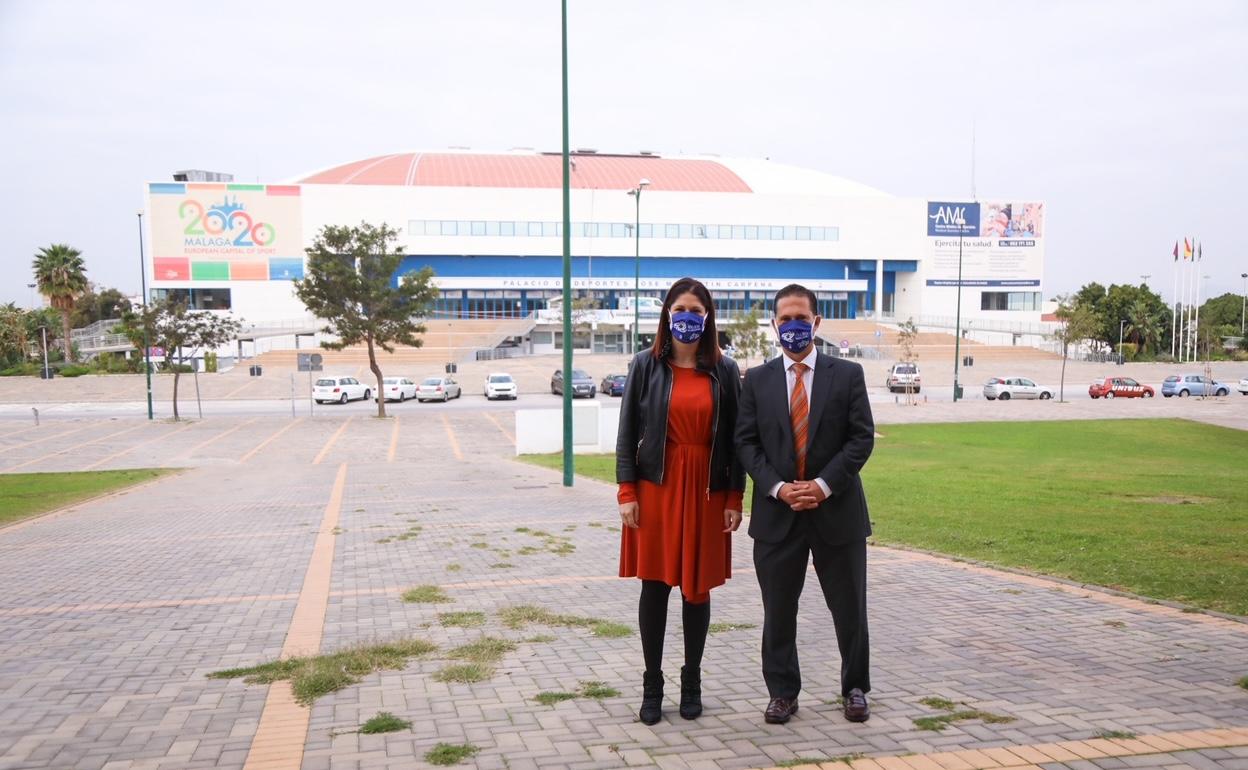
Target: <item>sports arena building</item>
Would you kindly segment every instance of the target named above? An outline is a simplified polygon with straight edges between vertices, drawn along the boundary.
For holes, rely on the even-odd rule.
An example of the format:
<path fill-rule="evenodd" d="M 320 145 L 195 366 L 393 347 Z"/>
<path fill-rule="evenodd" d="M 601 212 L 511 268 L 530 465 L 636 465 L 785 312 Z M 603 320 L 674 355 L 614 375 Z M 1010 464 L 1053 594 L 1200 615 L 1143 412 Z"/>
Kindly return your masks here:
<path fill-rule="evenodd" d="M 578 151 L 573 153 L 571 179 L 573 288 L 578 296 L 592 296 L 610 319 L 593 349 L 619 352 L 630 334 L 636 249 L 640 252 L 641 295 L 658 298 L 675 279 L 689 274 L 703 280 L 713 292 L 719 314 L 731 314 L 758 304 L 768 309 L 776 289 L 797 281 L 817 292 L 820 313 L 830 319 L 927 320 L 954 316 L 961 254 L 963 317 L 985 321 L 1039 322 L 1043 287 L 1044 205 L 1019 199 L 965 202 L 901 198 L 837 176 L 763 160 Z M 400 272 L 431 265 L 440 289 L 436 315 L 455 318 L 532 318 L 535 346 L 553 344 L 557 326 L 547 309 L 561 291 L 561 155 L 524 150 L 488 154 L 468 151 L 404 152 L 345 163 L 278 184 L 215 182 L 155 182 L 147 185 L 151 285 L 157 295 L 176 293 L 198 308 L 229 310 L 249 323 L 279 325 L 307 318 L 291 284 L 305 273 L 305 249 L 324 225 L 385 222 L 399 230 L 406 258 Z M 645 179 L 640 196 L 629 195 Z"/>

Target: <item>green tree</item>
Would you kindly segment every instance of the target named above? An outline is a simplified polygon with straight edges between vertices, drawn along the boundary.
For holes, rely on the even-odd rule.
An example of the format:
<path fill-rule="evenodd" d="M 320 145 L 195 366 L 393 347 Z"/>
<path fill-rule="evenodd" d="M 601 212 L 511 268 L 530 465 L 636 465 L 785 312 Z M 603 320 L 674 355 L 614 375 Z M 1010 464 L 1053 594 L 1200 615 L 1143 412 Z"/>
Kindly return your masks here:
<path fill-rule="evenodd" d="M 131 310 L 131 302 L 120 290 L 113 288 L 100 288 L 91 283 L 88 288 L 77 300 L 71 316 L 71 328 L 81 328 L 102 320 L 121 319 L 125 313 Z"/>
<path fill-rule="evenodd" d="M 900 349 L 900 362 L 917 362 L 918 355 L 913 351 L 919 334 L 919 329 L 911 317 L 898 326 L 898 345 Z M 907 382 L 905 390 L 907 398 L 907 403 L 915 403 L 914 382 Z"/>
<path fill-rule="evenodd" d="M 80 252 L 67 244 L 53 244 L 39 250 L 32 263 L 33 273 L 39 292 L 49 300 L 49 304 L 62 312 L 62 340 L 66 361 L 73 361 L 71 338 L 71 315 L 78 297 L 89 288 L 85 266 Z"/>
<path fill-rule="evenodd" d="M 1057 331 L 1051 336 L 1062 345 L 1062 360 L 1061 381 L 1059 387 L 1059 401 L 1064 403 L 1064 381 L 1067 361 L 1070 346 L 1078 344 L 1085 340 L 1094 339 L 1099 326 L 1099 320 L 1096 313 L 1089 307 L 1080 303 L 1075 296 L 1066 295 L 1057 297 L 1058 307 L 1055 314 L 1060 324 Z"/>
<path fill-rule="evenodd" d="M 1238 336 L 1242 317 L 1243 295 L 1227 293 L 1218 297 L 1209 299 L 1202 304 L 1199 311 L 1202 327 L 1207 319 L 1212 327 L 1225 326 L 1235 327 L 1234 335 Z"/>
<path fill-rule="evenodd" d="M 41 308 L 31 310 L 25 313 L 23 318 L 25 326 L 27 339 L 38 345 L 42 348 L 44 334 L 42 330 L 46 330 L 46 337 L 49 348 L 49 359 L 54 361 L 57 352 L 54 348 L 58 340 L 62 340 L 63 326 L 63 313 L 55 308 L 46 306 Z"/>
<path fill-rule="evenodd" d="M 437 295 L 432 269 L 426 266 L 419 271 L 409 271 L 400 277 L 396 275 L 403 258 L 402 247 L 394 246 L 399 232 L 385 224 L 377 225 L 362 222 L 356 227 L 330 225 L 321 228 L 308 252 L 307 277 L 295 283 L 296 294 L 312 314 L 327 321 L 325 332 L 336 336 L 337 341 L 320 343 L 327 349 L 337 350 L 362 343 L 367 347 L 370 369 L 375 377 L 379 418 L 385 416 L 383 373 L 377 361 L 376 347 L 392 353 L 396 344 L 419 347 L 425 328 L 417 319 L 424 317 Z"/>
<path fill-rule="evenodd" d="M 730 340 L 736 355 L 744 365 L 741 370 L 748 369 L 749 359 L 754 356 L 763 357 L 770 346 L 768 334 L 765 327 L 759 324 L 764 315 L 762 303 L 754 303 L 747 312 L 739 314 L 726 324 L 723 330 Z"/>
<path fill-rule="evenodd" d="M 12 303 L 0 306 L 0 368 L 5 368 L 25 362 L 28 357 L 28 340 L 25 315 L 26 311 Z"/>
<path fill-rule="evenodd" d="M 174 375 L 173 398 L 173 415 L 175 421 L 179 419 L 178 395 L 182 364 L 188 354 L 193 358 L 200 350 L 212 350 L 235 340 L 241 323 L 232 316 L 218 312 L 190 310 L 185 303 L 166 299 L 140 307 L 126 313 L 117 329 L 118 333 L 124 334 L 142 352 L 145 328 L 150 346 L 162 348 Z"/>

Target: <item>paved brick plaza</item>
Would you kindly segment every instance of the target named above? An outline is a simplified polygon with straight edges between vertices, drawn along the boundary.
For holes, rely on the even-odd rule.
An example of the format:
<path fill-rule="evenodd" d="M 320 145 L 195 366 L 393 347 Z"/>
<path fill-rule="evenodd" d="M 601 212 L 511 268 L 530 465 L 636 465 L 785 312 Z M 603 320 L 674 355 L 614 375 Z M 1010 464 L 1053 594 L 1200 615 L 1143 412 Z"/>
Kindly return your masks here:
<path fill-rule="evenodd" d="M 180 425 L 132 420 L 72 420 L 0 424 L 0 472 L 171 465 L 189 469 L 173 478 L 0 531 L 0 768 L 421 767 L 423 754 L 439 742 L 475 744 L 481 751 L 464 765 L 485 768 L 564 767 L 765 768 L 796 757 L 819 759 L 864 754 L 854 767 L 881 770 L 1007 766 L 1248 768 L 1248 692 L 1234 685 L 1248 670 L 1248 624 L 896 550 L 875 548 L 870 555 L 874 714 L 864 726 L 844 722 L 836 705 L 838 664 L 830 618 L 812 587 L 802 599 L 801 647 L 806 686 L 799 715 L 786 726 L 763 725 L 758 628 L 728 630 L 710 637 L 705 670 L 706 715 L 692 723 L 675 715 L 676 682 L 668 682 L 668 717 L 651 729 L 635 721 L 641 661 L 638 637 L 596 638 L 584 629 L 505 628 L 495 611 L 521 602 L 635 625 L 637 583 L 613 578 L 618 550 L 613 488 L 583 480 L 567 491 L 556 474 L 511 460 L 512 415 L 420 407 L 386 423 L 357 416 L 223 418 Z M 320 699 L 309 710 L 289 702 L 289 688 L 206 679 L 209 671 L 270 661 L 282 655 L 410 634 L 447 649 L 487 633 L 517 641 L 488 682 L 441 684 L 431 676 L 448 662 L 439 652 Z M 712 622 L 762 623 L 747 537 L 736 537 L 734 580 L 713 595 Z M 1013 719 L 1009 723 L 959 722 L 940 732 L 918 730 L 913 719 L 940 713 L 918 701 L 934 695 Z M 620 697 L 540 705 L 531 699 L 541 691 L 571 691 L 588 679 L 620 689 Z M 349 732 L 383 709 L 413 722 L 412 730 L 373 737 Z M 439 584 L 455 601 L 449 604 L 404 604 L 399 593 L 417 584 Z M 438 612 L 484 610 L 483 628 L 443 628 Z M 668 680 L 680 667 L 679 612 L 669 620 Z M 544 530 L 575 547 L 562 557 L 518 526 Z M 1138 734 L 1135 740 L 1097 740 L 1103 730 Z M 418 525 L 414 538 L 379 543 Z"/>

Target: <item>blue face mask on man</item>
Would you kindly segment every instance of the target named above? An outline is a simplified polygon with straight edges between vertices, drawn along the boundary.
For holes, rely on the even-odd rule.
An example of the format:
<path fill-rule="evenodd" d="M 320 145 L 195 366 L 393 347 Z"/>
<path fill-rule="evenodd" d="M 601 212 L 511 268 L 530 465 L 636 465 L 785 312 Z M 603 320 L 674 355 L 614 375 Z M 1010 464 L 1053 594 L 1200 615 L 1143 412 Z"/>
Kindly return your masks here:
<path fill-rule="evenodd" d="M 673 337 L 683 343 L 695 343 L 700 339 L 704 331 L 705 321 L 703 316 L 697 313 L 685 311 L 671 313 L 670 327 Z"/>
<path fill-rule="evenodd" d="M 799 353 L 807 348 L 811 342 L 813 333 L 813 327 L 811 323 L 798 319 L 793 319 L 778 326 L 780 344 L 787 350 L 794 353 Z"/>

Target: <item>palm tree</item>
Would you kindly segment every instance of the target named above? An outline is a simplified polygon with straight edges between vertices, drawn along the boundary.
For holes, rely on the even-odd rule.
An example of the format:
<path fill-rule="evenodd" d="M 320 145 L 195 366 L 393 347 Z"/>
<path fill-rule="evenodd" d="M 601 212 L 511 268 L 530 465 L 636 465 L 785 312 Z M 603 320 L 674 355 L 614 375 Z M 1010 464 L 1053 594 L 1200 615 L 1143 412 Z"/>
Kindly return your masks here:
<path fill-rule="evenodd" d="M 89 285 L 85 272 L 85 265 L 80 252 L 67 244 L 54 244 L 40 249 L 32 263 L 34 276 L 39 292 L 48 299 L 51 306 L 61 311 L 63 330 L 62 340 L 67 363 L 73 361 L 70 316 L 78 297 L 88 289 Z"/>
<path fill-rule="evenodd" d="M 1159 343 L 1162 331 L 1158 317 L 1144 301 L 1136 300 L 1128 309 L 1127 327 L 1131 336 L 1137 345 L 1137 350 L 1141 353 L 1147 353 L 1151 346 L 1155 346 Z"/>

